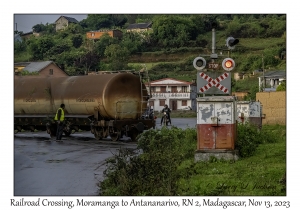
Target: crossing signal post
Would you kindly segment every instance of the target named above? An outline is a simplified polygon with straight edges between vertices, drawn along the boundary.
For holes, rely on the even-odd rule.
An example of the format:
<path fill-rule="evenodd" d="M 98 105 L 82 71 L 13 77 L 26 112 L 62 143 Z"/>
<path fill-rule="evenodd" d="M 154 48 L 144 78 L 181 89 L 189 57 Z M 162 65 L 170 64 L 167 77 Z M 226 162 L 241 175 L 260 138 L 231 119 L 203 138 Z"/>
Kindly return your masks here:
<path fill-rule="evenodd" d="M 235 46 L 239 43 L 239 39 L 237 39 L 233 37 L 228 37 L 226 40 L 226 45 L 228 49 L 228 57 L 224 59 L 223 58 L 222 64 L 219 58 L 219 56 L 223 57 L 222 55 L 218 55 L 215 51 L 216 47 L 215 46 L 215 31 L 213 28 L 212 49 L 212 53 L 209 57 L 209 55 L 203 56 L 199 56 L 194 59 L 193 64 L 194 68 L 200 71 L 204 71 L 206 69 L 215 70 L 219 70 L 232 71 L 235 67 L 235 61 L 231 58 L 230 57 L 230 51 L 235 48 Z"/>
<path fill-rule="evenodd" d="M 203 70 L 206 66 L 206 60 L 202 57 L 196 57 L 193 62 L 193 65 L 195 69 L 199 70 Z"/>
<path fill-rule="evenodd" d="M 225 58 L 222 63 L 222 67 L 224 70 L 229 71 L 233 70 L 234 66 L 235 68 L 235 63 L 233 59 L 231 58 Z"/>
<path fill-rule="evenodd" d="M 204 95 L 209 94 L 215 95 L 216 94 L 231 94 L 231 75 L 230 71 L 234 69 L 236 65 L 234 60 L 230 56 L 230 51 L 235 48 L 236 44 L 238 44 L 239 40 L 229 36 L 226 40 L 226 45 L 228 49 L 219 49 L 222 50 L 228 51 L 228 57 L 221 54 L 219 56 L 216 51 L 215 42 L 215 31 L 213 28 L 212 33 L 213 33 L 212 40 L 212 51 L 211 55 L 200 55 L 194 59 L 193 64 L 194 68 L 198 70 L 197 77 L 197 86 L 198 92 Z M 224 70 L 226 71 L 224 74 Z"/>
<path fill-rule="evenodd" d="M 226 46 L 231 50 L 235 48 L 235 45 L 239 43 L 239 39 L 236 39 L 232 37 L 228 37 L 226 41 Z"/>
<path fill-rule="evenodd" d="M 203 96 L 198 95 L 197 102 L 197 151 L 195 154 L 195 160 L 208 160 L 210 156 L 215 156 L 216 158 L 237 159 L 237 153 L 234 149 L 236 135 L 236 100 L 234 96 L 231 96 L 231 75 L 230 71 L 234 69 L 235 63 L 233 59 L 229 55 L 230 50 L 232 50 L 239 41 L 239 40 L 232 37 L 227 37 L 226 44 L 228 53 L 228 57 L 224 59 L 225 56 L 217 54 L 215 44 L 215 30 L 213 26 L 212 33 L 212 52 L 210 56 L 198 57 L 194 59 L 193 65 L 198 70 L 197 75 L 197 92 Z M 219 110 L 215 112 L 213 111 L 208 112 L 207 110 Z M 216 95 L 228 95 L 226 96 L 214 96 Z M 207 94 L 212 95 L 213 96 L 204 96 Z M 209 58 L 206 60 L 202 57 Z M 226 113 L 225 115 L 218 113 Z M 205 71 L 209 69 L 211 71 Z"/>

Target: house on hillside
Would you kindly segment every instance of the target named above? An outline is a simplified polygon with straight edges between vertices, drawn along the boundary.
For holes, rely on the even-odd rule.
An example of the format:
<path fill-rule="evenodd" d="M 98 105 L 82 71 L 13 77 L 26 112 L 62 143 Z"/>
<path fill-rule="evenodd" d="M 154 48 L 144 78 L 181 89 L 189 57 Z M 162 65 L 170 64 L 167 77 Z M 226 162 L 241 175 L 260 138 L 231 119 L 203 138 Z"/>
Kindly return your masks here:
<path fill-rule="evenodd" d="M 74 18 L 65 16 L 61 16 L 55 21 L 56 27 L 56 31 L 62 30 L 69 26 L 71 24 L 76 24 L 79 22 Z"/>
<path fill-rule="evenodd" d="M 145 83 L 146 87 L 152 96 L 149 100 L 149 106 L 156 110 L 161 110 L 166 103 L 171 110 L 196 110 L 197 85 L 196 83 L 179 80 L 171 78 L 165 78 L 158 80 L 152 81 L 149 83 Z"/>
<path fill-rule="evenodd" d="M 281 70 L 277 71 L 272 71 L 264 72 L 264 74 L 263 75 L 258 77 L 259 79 L 259 90 L 263 90 L 261 91 L 266 92 L 276 91 L 276 87 L 277 89 L 278 85 L 280 85 L 282 81 L 286 81 L 286 71 L 285 70 Z"/>
<path fill-rule="evenodd" d="M 86 33 L 86 37 L 89 39 L 91 39 L 95 40 L 100 39 L 100 36 L 101 38 L 104 34 L 108 34 L 111 37 L 121 39 L 123 35 L 122 31 L 121 31 L 117 29 L 112 29 L 114 30 L 102 30 L 94 31 L 90 31 Z"/>
<path fill-rule="evenodd" d="M 137 23 L 131 24 L 127 27 L 126 31 L 129 32 L 143 32 L 147 31 L 152 30 L 152 22 L 148 22 L 150 23 Z"/>
<path fill-rule="evenodd" d="M 14 74 L 17 75 L 21 75 L 21 71 L 28 65 L 31 63 L 29 62 L 17 62 L 19 63 L 14 63 Z"/>
<path fill-rule="evenodd" d="M 14 66 L 14 71 L 15 75 L 22 75 L 22 71 L 28 71 L 29 73 L 33 73 L 35 72 L 40 76 L 61 77 L 69 76 L 68 75 L 68 74 L 57 66 L 53 61 L 42 61 L 40 62 L 29 62 L 15 63 Z"/>
<path fill-rule="evenodd" d="M 36 37 L 40 36 L 40 33 L 38 33 L 31 31 L 32 32 L 23 33 L 21 36 L 22 39 L 25 40 L 31 37 L 31 36 L 35 36 Z"/>
<path fill-rule="evenodd" d="M 21 34 L 14 34 L 14 42 L 20 42 L 21 43 L 23 41 L 21 36 L 19 35 Z"/>

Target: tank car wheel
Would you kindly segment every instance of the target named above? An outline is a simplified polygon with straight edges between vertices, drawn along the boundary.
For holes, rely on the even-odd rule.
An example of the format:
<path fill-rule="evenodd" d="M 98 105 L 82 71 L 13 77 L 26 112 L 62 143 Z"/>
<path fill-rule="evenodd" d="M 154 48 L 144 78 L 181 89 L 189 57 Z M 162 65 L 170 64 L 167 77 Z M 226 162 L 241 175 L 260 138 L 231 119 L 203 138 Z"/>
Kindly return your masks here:
<path fill-rule="evenodd" d="M 47 129 L 47 133 L 49 134 L 51 138 L 56 136 L 56 132 L 52 127 L 51 129 Z"/>
<path fill-rule="evenodd" d="M 134 129 L 133 128 L 130 132 L 130 137 L 132 141 L 136 141 L 136 139 L 139 134 L 138 130 Z"/>
<path fill-rule="evenodd" d="M 71 132 L 69 131 L 64 131 L 64 135 L 67 137 L 70 136 Z"/>
<path fill-rule="evenodd" d="M 117 141 L 118 140 L 120 136 L 119 137 L 118 133 L 114 133 L 110 134 L 110 136 L 112 140 L 113 141 Z"/>
<path fill-rule="evenodd" d="M 103 132 L 101 131 L 95 131 L 94 136 L 96 140 L 101 140 L 103 137 Z"/>

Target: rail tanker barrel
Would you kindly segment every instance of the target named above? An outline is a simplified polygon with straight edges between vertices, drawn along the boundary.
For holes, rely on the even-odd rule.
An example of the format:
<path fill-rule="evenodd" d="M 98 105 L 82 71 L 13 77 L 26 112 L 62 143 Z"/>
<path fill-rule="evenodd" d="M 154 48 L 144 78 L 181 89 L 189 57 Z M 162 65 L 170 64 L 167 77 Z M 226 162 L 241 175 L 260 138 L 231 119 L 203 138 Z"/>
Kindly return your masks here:
<path fill-rule="evenodd" d="M 113 119 L 134 119 L 140 116 L 140 112 L 141 108 L 146 109 L 146 103 L 140 103 L 143 101 L 141 93 L 146 96 L 147 94 L 146 88 L 142 88 L 141 82 L 139 77 L 132 74 L 124 73 L 119 73 L 117 74 L 108 74 L 88 76 L 81 76 L 61 78 L 51 81 L 52 91 L 52 96 L 57 107 L 62 101 L 66 106 L 67 114 L 78 114 L 93 115 L 95 110 L 98 110 L 102 117 Z"/>
<path fill-rule="evenodd" d="M 21 115 L 44 114 L 53 114 L 53 108 L 51 104 L 51 95 L 50 78 L 44 77 L 35 77 L 31 76 L 29 77 L 27 76 L 23 77 L 19 76 L 14 78 L 14 111 L 15 115 Z"/>
<path fill-rule="evenodd" d="M 101 116 L 108 119 L 135 119 L 141 116 L 141 111 L 146 109 L 147 104 L 141 101 L 146 101 L 147 91 L 144 85 L 140 82 L 140 78 L 135 75 L 127 73 L 118 73 L 116 74 L 107 74 L 87 76 L 79 76 L 52 78 L 26 78 L 24 77 L 15 79 L 15 114 L 53 114 L 59 107 L 61 103 L 65 103 L 66 115 L 94 115 L 97 110 Z"/>

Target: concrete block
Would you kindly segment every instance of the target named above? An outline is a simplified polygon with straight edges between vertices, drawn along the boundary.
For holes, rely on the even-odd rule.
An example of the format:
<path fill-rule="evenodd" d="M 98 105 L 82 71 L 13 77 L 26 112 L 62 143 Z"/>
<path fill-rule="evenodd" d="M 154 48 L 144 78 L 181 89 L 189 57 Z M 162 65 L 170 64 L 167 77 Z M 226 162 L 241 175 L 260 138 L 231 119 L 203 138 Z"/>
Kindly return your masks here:
<path fill-rule="evenodd" d="M 237 160 L 239 159 L 238 154 L 238 150 L 220 150 L 212 149 L 210 150 L 197 150 L 195 153 L 195 162 L 204 161 L 209 161 L 210 159 L 210 157 L 214 157 L 220 160 L 222 159 L 227 160 Z"/>

